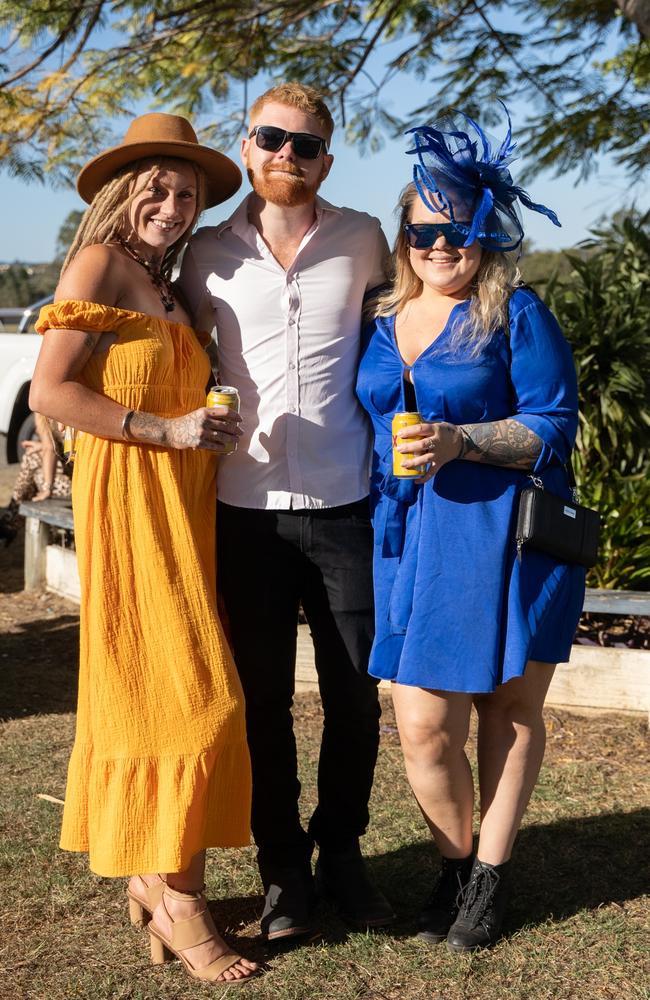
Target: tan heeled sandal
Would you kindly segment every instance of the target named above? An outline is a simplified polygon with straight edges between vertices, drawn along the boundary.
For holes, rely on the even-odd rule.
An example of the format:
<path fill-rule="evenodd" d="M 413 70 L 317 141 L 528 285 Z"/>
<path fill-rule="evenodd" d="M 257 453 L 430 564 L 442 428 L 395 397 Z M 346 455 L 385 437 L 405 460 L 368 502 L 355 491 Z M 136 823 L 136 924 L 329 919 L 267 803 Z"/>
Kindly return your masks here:
<path fill-rule="evenodd" d="M 141 876 L 134 876 L 137 884 L 133 885 L 134 879 L 129 882 L 126 891 L 129 902 L 129 915 L 131 924 L 137 927 L 145 927 L 150 920 L 154 910 L 160 901 L 166 884 L 164 880 L 159 876 L 159 881 L 149 886 Z"/>
<path fill-rule="evenodd" d="M 170 957 L 176 956 L 183 964 L 191 977 L 204 982 L 220 982 L 228 985 L 243 984 L 256 976 L 259 970 L 251 970 L 249 974 L 235 979 L 221 979 L 223 973 L 240 961 L 243 957 L 229 950 L 209 964 L 199 969 L 193 967 L 183 952 L 213 939 L 218 933 L 202 893 L 180 893 L 165 885 L 162 897 L 162 904 L 172 922 L 172 933 L 171 940 L 166 939 L 152 920 L 148 926 L 151 950 L 151 960 L 154 965 L 161 964 Z M 174 920 L 165 906 L 165 896 L 187 902 L 188 897 L 203 901 L 205 907 L 200 912 L 189 918 L 181 920 Z"/>

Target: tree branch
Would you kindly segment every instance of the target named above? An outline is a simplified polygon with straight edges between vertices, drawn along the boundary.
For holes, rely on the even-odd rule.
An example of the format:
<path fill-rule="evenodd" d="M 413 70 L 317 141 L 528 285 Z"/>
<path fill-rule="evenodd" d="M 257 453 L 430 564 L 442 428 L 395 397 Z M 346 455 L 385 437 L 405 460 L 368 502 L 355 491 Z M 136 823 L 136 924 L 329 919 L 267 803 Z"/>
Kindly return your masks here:
<path fill-rule="evenodd" d="M 646 0 L 615 0 L 616 5 L 621 11 L 624 17 L 636 25 L 642 37 L 646 39 L 650 38 L 650 3 Z"/>
<path fill-rule="evenodd" d="M 345 93 L 348 88 L 361 71 L 379 39 L 400 5 L 398 0 L 389 9 L 365 47 L 356 66 L 347 73 L 347 80 L 340 88 L 339 92 L 341 101 L 345 101 Z"/>
<path fill-rule="evenodd" d="M 516 67 L 520 73 L 529 83 L 533 87 L 542 94 L 547 102 L 552 106 L 555 111 L 562 112 L 562 108 L 554 99 L 539 83 L 533 74 L 532 74 L 524 67 L 510 48 L 503 40 L 501 33 L 494 27 L 485 14 L 482 8 L 476 0 L 472 0 L 472 6 L 485 25 L 489 33 L 498 46 Z"/>
<path fill-rule="evenodd" d="M 61 67 L 59 72 L 66 72 L 74 63 L 81 54 L 92 32 L 100 20 L 102 9 L 104 5 L 103 0 L 96 3 L 94 12 L 90 18 L 83 34 L 77 45 L 72 53 Z"/>
<path fill-rule="evenodd" d="M 85 5 L 82 3 L 73 8 L 67 23 L 49 47 L 44 50 L 39 56 L 30 63 L 18 70 L 12 75 L 0 81 L 0 89 L 4 89 L 21 79 L 40 66 L 45 62 L 47 58 L 63 45 L 69 36 L 77 30 L 77 24 L 80 13 L 82 13 Z M 100 9 L 103 5 L 103 0 L 100 0 Z"/>

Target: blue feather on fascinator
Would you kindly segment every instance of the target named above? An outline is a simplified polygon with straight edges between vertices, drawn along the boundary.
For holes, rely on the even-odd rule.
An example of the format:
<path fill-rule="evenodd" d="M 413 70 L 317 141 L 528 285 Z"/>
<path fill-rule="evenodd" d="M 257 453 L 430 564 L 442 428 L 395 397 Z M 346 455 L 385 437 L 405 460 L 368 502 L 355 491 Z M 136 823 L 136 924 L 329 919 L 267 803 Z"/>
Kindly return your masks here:
<path fill-rule="evenodd" d="M 561 225 L 554 211 L 540 204 L 533 203 L 525 190 L 514 183 L 508 167 L 515 157 L 516 143 L 512 142 L 511 118 L 503 104 L 508 122 L 507 134 L 498 147 L 475 121 L 462 112 L 454 112 L 462 121 L 450 116 L 429 126 L 414 127 L 406 133 L 414 135 L 415 147 L 406 152 L 419 158 L 413 169 L 413 179 L 423 203 L 434 212 L 443 212 L 460 232 L 466 235 L 464 246 L 469 246 L 477 239 L 487 250 L 508 251 L 518 249 L 524 237 L 517 201 L 529 209 L 545 215 L 557 226 Z"/>

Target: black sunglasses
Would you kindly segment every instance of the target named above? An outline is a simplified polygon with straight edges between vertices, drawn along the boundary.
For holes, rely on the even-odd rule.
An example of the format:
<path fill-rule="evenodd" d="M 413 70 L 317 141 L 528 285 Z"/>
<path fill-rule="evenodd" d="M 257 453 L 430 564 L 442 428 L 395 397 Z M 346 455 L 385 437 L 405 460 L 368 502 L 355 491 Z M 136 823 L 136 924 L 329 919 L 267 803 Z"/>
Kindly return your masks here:
<path fill-rule="evenodd" d="M 410 247 L 420 249 L 427 249 L 433 247 L 440 234 L 450 246 L 457 248 L 463 247 L 467 238 L 467 233 L 463 233 L 451 223 L 441 224 L 404 224 L 403 229 Z"/>
<path fill-rule="evenodd" d="M 255 137 L 257 146 L 263 150 L 277 152 L 290 140 L 297 156 L 304 159 L 315 159 L 323 152 L 327 152 L 327 141 L 321 137 L 307 133 L 297 132 L 290 132 L 274 126 L 255 126 L 248 135 L 249 139 Z"/>

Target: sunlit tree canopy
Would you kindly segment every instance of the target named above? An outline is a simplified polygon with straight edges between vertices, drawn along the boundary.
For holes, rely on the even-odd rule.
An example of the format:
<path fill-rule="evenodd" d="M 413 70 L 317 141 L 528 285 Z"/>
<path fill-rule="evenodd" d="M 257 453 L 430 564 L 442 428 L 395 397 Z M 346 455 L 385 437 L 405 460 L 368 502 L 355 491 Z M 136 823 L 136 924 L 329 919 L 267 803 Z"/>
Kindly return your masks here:
<path fill-rule="evenodd" d="M 639 178 L 650 162 L 650 0 L 378 0 L 374 2 L 326 0 L 154 0 L 78 0 L 0 0 L 0 160 L 13 174 L 69 180 L 76 167 L 107 140 L 112 119 L 146 103 L 197 118 L 210 115 L 213 123 L 202 136 L 227 145 L 240 133 L 247 113 L 247 83 L 262 73 L 272 79 L 294 79 L 315 85 L 328 96 L 348 139 L 370 150 L 415 122 L 432 119 L 451 106 L 466 109 L 488 126 L 495 97 L 525 103 L 529 119 L 518 128 L 530 172 L 549 169 L 559 173 L 576 167 L 587 177 L 602 153 L 610 152 L 634 180 Z M 388 112 L 386 96 L 397 73 L 412 79 L 411 101 Z"/>

